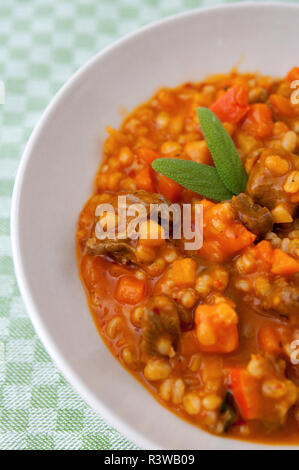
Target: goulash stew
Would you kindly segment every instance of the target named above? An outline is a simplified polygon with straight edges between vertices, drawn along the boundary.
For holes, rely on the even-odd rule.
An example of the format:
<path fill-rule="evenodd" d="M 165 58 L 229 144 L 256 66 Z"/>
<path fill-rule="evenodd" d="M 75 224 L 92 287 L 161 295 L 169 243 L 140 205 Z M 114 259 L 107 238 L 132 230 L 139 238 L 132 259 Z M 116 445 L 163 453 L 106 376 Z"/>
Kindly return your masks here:
<path fill-rule="evenodd" d="M 299 106 L 292 98 L 291 82 L 299 79 L 299 67 L 294 67 L 283 80 L 266 76 L 233 72 L 209 77 L 201 83 L 186 83 L 174 89 L 160 88 L 151 99 L 138 107 L 125 118 L 119 130 L 107 128 L 109 135 L 103 146 L 103 159 L 95 180 L 94 192 L 80 214 L 76 236 L 79 268 L 93 318 L 102 337 L 116 358 L 166 407 L 181 417 L 211 433 L 250 440 L 299 444 L 299 367 L 296 352 L 299 345 Z M 197 250 L 185 250 L 182 241 L 165 236 L 163 223 L 151 219 L 150 206 L 155 203 L 200 205 L 203 209 L 203 246 Z M 195 163 L 215 176 L 219 166 L 219 184 L 224 183 L 223 199 L 210 197 L 189 188 L 153 168 L 164 159 Z M 246 182 L 241 192 L 233 191 L 221 176 L 221 166 L 227 164 L 225 147 L 215 159 L 205 129 L 196 112 L 198 108 L 208 111 L 235 150 L 245 174 Z M 148 219 L 141 224 L 139 238 L 131 239 L 118 236 L 113 239 L 99 239 L 96 233 L 96 224 L 100 223 L 104 228 L 116 226 L 118 217 L 117 200 L 120 195 L 125 196 L 128 204 L 142 204 Z M 115 207 L 116 212 L 97 215 L 96 207 L 106 203 Z M 154 231 L 158 234 L 154 239 L 149 236 Z"/>

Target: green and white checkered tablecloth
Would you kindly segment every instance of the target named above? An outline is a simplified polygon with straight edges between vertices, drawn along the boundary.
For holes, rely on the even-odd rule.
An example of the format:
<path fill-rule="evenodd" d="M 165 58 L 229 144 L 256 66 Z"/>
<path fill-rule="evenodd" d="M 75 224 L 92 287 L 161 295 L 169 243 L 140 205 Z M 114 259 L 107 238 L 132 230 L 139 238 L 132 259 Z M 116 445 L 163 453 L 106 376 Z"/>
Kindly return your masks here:
<path fill-rule="evenodd" d="M 107 44 L 142 25 L 173 13 L 221 2 L 198 0 L 0 0 L 0 80 L 4 81 L 6 89 L 6 104 L 0 104 L 0 449 L 136 449 L 134 445 L 107 424 L 77 395 L 59 372 L 49 357 L 34 330 L 21 300 L 15 278 L 11 254 L 9 221 L 11 196 L 15 176 L 22 152 L 32 130 L 46 106 L 59 88 L 79 67 Z"/>

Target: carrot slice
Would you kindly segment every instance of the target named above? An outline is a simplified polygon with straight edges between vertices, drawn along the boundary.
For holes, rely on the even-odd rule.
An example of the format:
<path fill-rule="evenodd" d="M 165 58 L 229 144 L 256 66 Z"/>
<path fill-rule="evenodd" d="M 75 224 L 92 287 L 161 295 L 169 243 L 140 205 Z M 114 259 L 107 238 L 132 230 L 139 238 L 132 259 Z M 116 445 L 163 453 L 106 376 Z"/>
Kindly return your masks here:
<path fill-rule="evenodd" d="M 186 258 L 174 261 L 172 268 L 172 279 L 176 286 L 194 286 L 196 279 L 196 271 L 197 265 L 195 261 L 190 258 Z"/>
<path fill-rule="evenodd" d="M 158 183 L 158 187 L 159 191 L 161 194 L 172 202 L 177 202 L 181 197 L 183 189 L 182 186 L 170 179 L 165 176 L 161 175 L 159 178 Z"/>
<path fill-rule="evenodd" d="M 270 97 L 270 102 L 275 113 L 280 116 L 285 117 L 293 117 L 295 114 L 294 108 L 293 108 L 291 103 L 290 100 L 278 94 L 272 94 Z"/>
<path fill-rule="evenodd" d="M 156 159 L 160 157 L 159 153 L 154 150 L 150 148 L 144 147 L 142 147 L 138 149 L 136 153 L 137 153 L 138 157 L 148 164 L 151 165 L 152 162 Z"/>
<path fill-rule="evenodd" d="M 245 228 L 241 223 L 235 220 L 234 212 L 230 210 L 226 203 L 208 205 L 203 212 L 203 220 L 204 242 L 202 247 L 199 251 L 200 255 L 206 258 L 222 261 L 229 258 L 236 253 L 251 245 L 255 241 L 256 236 Z"/>
<path fill-rule="evenodd" d="M 271 268 L 273 260 L 273 249 L 271 243 L 265 240 L 264 240 L 260 242 L 255 246 L 255 255 L 257 260 L 261 260 L 267 269 L 268 271 Z"/>
<path fill-rule="evenodd" d="M 137 172 L 135 179 L 136 185 L 138 189 L 144 190 L 152 193 L 155 192 L 155 188 L 153 179 L 152 175 L 152 171 L 150 167 L 146 167 Z"/>
<path fill-rule="evenodd" d="M 213 305 L 202 304 L 197 307 L 195 314 L 195 321 L 198 341 L 200 350 L 205 352 L 218 353 L 229 353 L 237 349 L 239 342 L 239 338 L 237 326 L 238 321 L 238 317 L 232 305 L 224 301 Z"/>
<path fill-rule="evenodd" d="M 241 85 L 237 85 L 231 88 L 210 106 L 211 111 L 213 111 L 222 122 L 228 122 L 233 124 L 237 124 L 244 118 L 247 113 L 249 109 L 248 102 L 248 88 Z"/>
<path fill-rule="evenodd" d="M 272 136 L 273 126 L 272 113 L 270 107 L 263 103 L 257 103 L 252 105 L 251 105 L 248 113 L 242 127 L 247 132 L 256 138 L 266 138 Z"/>
<path fill-rule="evenodd" d="M 242 368 L 234 368 L 229 371 L 229 376 L 230 388 L 232 392 L 238 407 L 243 418 L 247 420 L 251 420 L 260 418 L 261 414 L 261 396 L 259 392 L 259 385 L 257 380 L 251 376 L 247 370 Z"/>
<path fill-rule="evenodd" d="M 141 301 L 144 297 L 146 292 L 146 285 L 144 281 L 136 278 L 136 277 L 129 275 L 120 278 L 117 284 L 114 296 L 117 301 L 121 303 L 134 305 Z"/>
<path fill-rule="evenodd" d="M 299 272 L 299 263 L 293 258 L 287 254 L 285 253 L 280 249 L 275 249 L 273 255 L 273 262 L 271 272 L 274 274 L 285 276 L 291 276 Z"/>
<path fill-rule="evenodd" d="M 258 335 L 258 342 L 260 349 L 264 352 L 271 354 L 279 354 L 283 352 L 282 345 L 282 340 L 281 336 L 276 328 L 270 325 L 265 325 L 260 328 Z"/>
<path fill-rule="evenodd" d="M 297 66 L 296 66 L 292 68 L 287 75 L 287 80 L 291 81 L 298 80 L 299 80 L 299 67 Z"/>

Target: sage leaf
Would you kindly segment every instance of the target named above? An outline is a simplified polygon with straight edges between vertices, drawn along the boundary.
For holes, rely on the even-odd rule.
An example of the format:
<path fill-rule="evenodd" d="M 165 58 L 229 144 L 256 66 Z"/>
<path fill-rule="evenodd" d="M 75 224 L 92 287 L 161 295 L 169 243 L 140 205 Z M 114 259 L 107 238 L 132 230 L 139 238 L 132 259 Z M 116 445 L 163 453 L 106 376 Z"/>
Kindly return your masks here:
<path fill-rule="evenodd" d="M 233 141 L 215 114 L 207 108 L 199 107 L 201 108 L 197 108 L 197 113 L 203 133 L 214 162 L 215 166 L 220 178 L 229 191 L 236 195 L 244 191 L 247 183 L 247 175 L 245 169 L 236 149 Z"/>
<path fill-rule="evenodd" d="M 173 158 L 160 158 L 155 160 L 152 164 L 153 169 L 158 172 L 183 186 L 184 187 L 207 198 L 217 201 L 230 200 L 233 195 L 222 182 L 215 168 L 207 165 L 202 164 L 192 161 Z"/>

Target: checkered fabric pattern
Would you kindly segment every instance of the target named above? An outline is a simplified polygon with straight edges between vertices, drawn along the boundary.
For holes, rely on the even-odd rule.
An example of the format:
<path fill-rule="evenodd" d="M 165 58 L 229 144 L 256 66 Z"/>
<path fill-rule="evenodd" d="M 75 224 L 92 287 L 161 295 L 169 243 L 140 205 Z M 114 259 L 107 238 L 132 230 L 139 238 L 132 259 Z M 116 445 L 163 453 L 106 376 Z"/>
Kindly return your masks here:
<path fill-rule="evenodd" d="M 0 104 L 0 449 L 135 449 L 134 444 L 129 442 L 94 413 L 64 379 L 49 357 L 35 332 L 22 302 L 15 279 L 11 254 L 9 221 L 11 196 L 16 172 L 24 146 L 45 107 L 60 87 L 78 68 L 103 47 L 117 38 L 147 23 L 176 12 L 220 2 L 199 0 L 0 0 L 0 78 L 5 84 L 6 91 L 5 104 Z"/>

